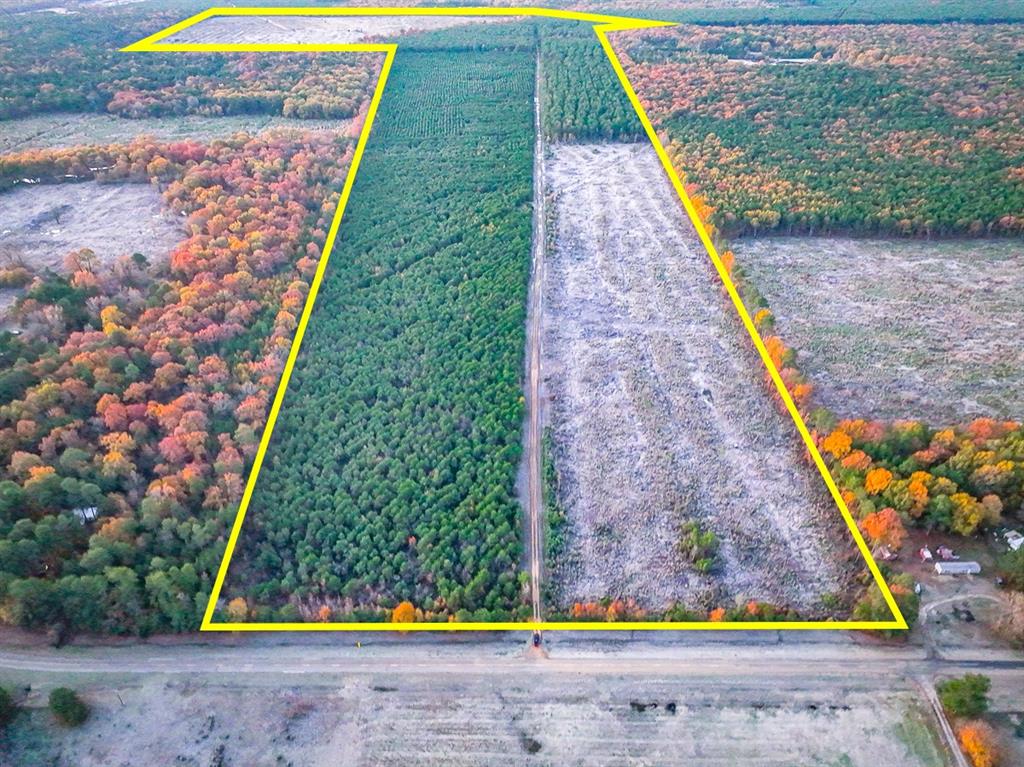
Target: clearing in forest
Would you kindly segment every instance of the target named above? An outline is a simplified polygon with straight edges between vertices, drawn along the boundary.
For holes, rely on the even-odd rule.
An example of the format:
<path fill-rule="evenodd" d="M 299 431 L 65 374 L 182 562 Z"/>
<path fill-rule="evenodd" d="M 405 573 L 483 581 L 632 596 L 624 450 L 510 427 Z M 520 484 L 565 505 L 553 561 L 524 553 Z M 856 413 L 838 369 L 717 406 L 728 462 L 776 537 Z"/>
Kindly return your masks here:
<path fill-rule="evenodd" d="M 613 145 L 556 145 L 549 150 L 548 193 L 554 199 L 555 235 L 545 268 L 543 360 L 560 500 L 567 516 L 565 549 L 558 558 L 554 573 L 558 607 L 613 598 L 634 600 L 645 609 L 662 610 L 676 603 L 698 610 L 750 600 L 793 607 L 805 615 L 822 614 L 822 596 L 846 593 L 857 555 L 818 478 L 798 453 L 793 425 L 771 400 L 759 377 L 757 357 L 742 342 L 742 328 L 723 302 L 717 279 L 649 144 Z M 714 563 L 704 572 L 679 549 L 687 522 L 713 533 L 719 544 Z"/>
<path fill-rule="evenodd" d="M 149 257 L 165 256 L 183 237 L 183 228 L 165 208 L 158 189 L 147 183 L 128 183 L 104 184 L 94 181 L 77 183 L 21 185 L 0 195 L 0 269 L 23 266 L 35 272 L 63 272 L 65 258 L 69 253 L 86 248 L 92 251 L 95 264 L 109 265 L 121 256 L 139 253 Z M 6 312 L 24 292 L 21 288 L 0 286 L 0 315 Z"/>
<path fill-rule="evenodd" d="M 252 13 L 244 16 L 213 17 L 186 28 L 166 38 L 168 43 L 234 44 L 242 40 L 247 44 L 350 44 L 408 33 L 441 30 L 456 26 L 480 23 L 483 19 L 473 17 L 408 15 L 376 16 L 365 15 L 317 16 L 310 17 L 273 15 L 261 13 L 259 8 L 253 8 Z"/>
<path fill-rule="evenodd" d="M 102 184 L 94 180 L 75 184 L 49 184 L 23 185 L 0 196 L 0 264 L 22 263 L 35 270 L 60 270 L 65 255 L 71 251 L 86 248 L 92 250 L 100 263 L 109 263 L 121 255 L 167 253 L 182 237 L 182 227 L 165 208 L 158 189 L 147 183 Z"/>
<path fill-rule="evenodd" d="M 841 417 L 891 420 L 912 419 L 939 426 L 980 417 L 1020 420 L 1024 415 L 1024 349 L 1018 333 L 1024 321 L 1024 245 L 1015 239 L 924 241 L 829 238 L 765 238 L 738 240 L 734 246 L 737 259 L 771 305 L 780 334 L 798 349 L 800 367 L 816 385 L 815 401 Z"/>
<path fill-rule="evenodd" d="M 273 130 L 316 131 L 345 131 L 352 122 L 346 119 L 318 120 L 291 118 L 262 113 L 208 116 L 191 114 L 127 119 L 118 115 L 78 113 L 54 113 L 28 116 L 5 121 L 0 139 L 0 154 L 31 149 L 122 143 L 144 135 L 162 142 L 201 140 L 228 137 L 240 132 L 255 134 Z"/>

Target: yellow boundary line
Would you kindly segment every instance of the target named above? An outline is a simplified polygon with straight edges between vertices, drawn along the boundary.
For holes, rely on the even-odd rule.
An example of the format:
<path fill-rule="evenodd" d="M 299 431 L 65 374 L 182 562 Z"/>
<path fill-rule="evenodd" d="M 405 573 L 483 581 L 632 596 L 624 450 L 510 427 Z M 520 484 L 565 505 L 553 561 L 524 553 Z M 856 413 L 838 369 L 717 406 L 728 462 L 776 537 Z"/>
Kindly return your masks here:
<path fill-rule="evenodd" d="M 121 49 L 130 52 L 362 52 L 385 53 L 385 58 L 310 290 L 284 368 L 203 619 L 201 631 L 495 631 L 580 630 L 621 631 L 644 630 L 906 630 L 907 625 L 846 504 L 711 239 L 607 36 L 611 32 L 666 26 L 671 23 L 545 8 L 464 7 L 379 7 L 369 8 L 213 7 Z M 610 62 L 716 270 L 766 369 L 857 545 L 894 619 L 886 621 L 772 621 L 760 622 L 660 621 L 458 622 L 401 624 L 370 622 L 278 622 L 214 623 L 213 618 L 227 572 L 298 354 L 312 312 L 398 47 L 396 43 L 364 44 L 270 43 L 164 43 L 164 39 L 215 16 L 416 16 L 539 17 L 590 22 Z"/>

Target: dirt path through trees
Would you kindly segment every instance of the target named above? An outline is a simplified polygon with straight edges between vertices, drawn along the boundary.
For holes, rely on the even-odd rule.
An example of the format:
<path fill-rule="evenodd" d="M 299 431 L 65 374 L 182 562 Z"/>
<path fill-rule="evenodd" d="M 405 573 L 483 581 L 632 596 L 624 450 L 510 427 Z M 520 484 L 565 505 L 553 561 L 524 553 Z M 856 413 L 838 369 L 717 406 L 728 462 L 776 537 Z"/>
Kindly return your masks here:
<path fill-rule="evenodd" d="M 741 342 L 741 329 L 722 300 L 716 280 L 650 145 L 564 145 L 551 148 L 547 173 L 550 194 L 555 197 L 556 243 L 547 256 L 542 369 L 548 394 L 563 504 L 569 516 L 568 544 L 554 576 L 559 607 L 610 597 L 632 598 L 645 608 L 660 609 L 677 602 L 702 609 L 749 598 L 794 607 L 807 614 L 821 614 L 821 595 L 844 592 L 854 556 L 848 530 L 797 452 L 794 428 L 778 410 L 759 380 L 760 362 Z M 680 526 L 693 521 L 720 541 L 716 565 L 705 574 L 679 553 Z"/>
<path fill-rule="evenodd" d="M 544 512 L 541 469 L 541 406 L 540 388 L 541 370 L 541 324 L 543 313 L 543 291 L 544 259 L 546 243 L 545 173 L 543 132 L 541 128 L 541 87 L 540 52 L 538 48 L 536 59 L 534 106 L 535 138 L 533 172 L 533 237 L 531 251 L 531 279 L 528 298 L 527 361 L 528 380 L 526 398 L 527 418 L 525 460 L 526 465 L 527 513 L 529 533 L 526 549 L 529 556 L 532 618 L 538 622 L 542 617 L 541 594 L 541 575 L 544 550 L 541 531 L 541 516 Z"/>

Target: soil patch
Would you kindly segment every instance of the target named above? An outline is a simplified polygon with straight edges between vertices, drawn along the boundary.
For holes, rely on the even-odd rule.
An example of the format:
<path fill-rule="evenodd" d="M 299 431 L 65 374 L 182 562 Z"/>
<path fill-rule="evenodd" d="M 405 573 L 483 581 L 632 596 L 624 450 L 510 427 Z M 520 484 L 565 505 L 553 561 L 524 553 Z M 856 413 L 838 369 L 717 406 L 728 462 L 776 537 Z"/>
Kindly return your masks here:
<path fill-rule="evenodd" d="M 123 255 L 140 252 L 153 262 L 166 259 L 170 251 L 184 236 L 183 228 L 164 208 L 159 190 L 147 184 L 105 184 L 90 181 L 81 183 L 21 185 L 0 194 L 0 266 L 22 264 L 35 271 L 51 270 L 61 272 L 66 254 L 84 248 L 92 249 L 100 263 L 110 264 Z M 20 290 L 0 290 L 0 314 L 16 301 Z"/>
<path fill-rule="evenodd" d="M 102 263 L 112 263 L 117 257 L 138 252 L 153 260 L 164 258 L 172 247 L 183 238 L 183 229 L 164 208 L 159 190 L 147 184 L 106 184 L 91 181 L 82 183 L 21 185 L 0 195 L 0 263 L 21 262 L 36 270 L 48 269 L 59 270 L 67 253 L 83 248 L 90 248 Z"/>

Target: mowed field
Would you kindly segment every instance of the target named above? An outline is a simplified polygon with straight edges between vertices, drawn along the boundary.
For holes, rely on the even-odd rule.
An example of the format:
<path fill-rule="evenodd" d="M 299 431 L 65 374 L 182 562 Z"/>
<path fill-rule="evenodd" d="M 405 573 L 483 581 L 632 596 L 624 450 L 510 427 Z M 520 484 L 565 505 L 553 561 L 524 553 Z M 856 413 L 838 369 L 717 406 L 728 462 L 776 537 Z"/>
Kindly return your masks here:
<path fill-rule="evenodd" d="M 633 599 L 644 608 L 663 609 L 675 602 L 700 609 L 752 599 L 820 614 L 822 595 L 845 592 L 854 556 L 850 536 L 823 486 L 798 454 L 796 430 L 771 399 L 760 379 L 761 365 L 721 292 L 708 260 L 650 145 L 563 145 L 551 147 L 547 175 L 554 202 L 555 238 L 548 253 L 544 283 L 543 370 L 562 502 L 568 516 L 566 545 L 554 574 L 560 608 L 605 597 Z M 721 545 L 711 572 L 700 572 L 678 551 L 682 525 L 688 521 L 714 533 Z"/>
<path fill-rule="evenodd" d="M 938 426 L 983 417 L 1020 420 L 1024 415 L 1024 344 L 1020 344 L 1020 330 L 1024 322 L 1024 243 L 1018 240 L 980 240 L 922 241 L 833 238 L 764 238 L 738 240 L 734 248 L 738 261 L 766 297 L 777 320 L 777 332 L 798 350 L 798 363 L 816 385 L 816 401 L 842 417 L 892 420 L 914 419 Z"/>

